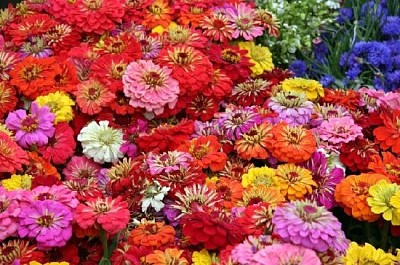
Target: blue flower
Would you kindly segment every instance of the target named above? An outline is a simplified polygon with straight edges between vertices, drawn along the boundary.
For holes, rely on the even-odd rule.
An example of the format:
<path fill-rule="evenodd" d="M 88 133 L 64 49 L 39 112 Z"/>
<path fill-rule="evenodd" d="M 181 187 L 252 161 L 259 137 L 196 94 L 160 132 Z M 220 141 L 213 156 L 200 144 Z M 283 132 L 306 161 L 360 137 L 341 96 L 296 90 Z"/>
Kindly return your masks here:
<path fill-rule="evenodd" d="M 294 73 L 296 77 L 302 77 L 306 74 L 307 66 L 305 62 L 301 60 L 294 60 L 289 66 L 289 70 L 293 72 Z"/>
<path fill-rule="evenodd" d="M 389 68 L 391 64 L 391 51 L 389 47 L 385 43 L 373 41 L 371 42 L 364 42 L 362 41 L 355 44 L 352 52 L 358 61 L 364 60 L 368 63 L 375 67 L 384 67 Z"/>
<path fill-rule="evenodd" d="M 352 20 L 353 18 L 353 9 L 351 8 L 342 7 L 344 8 L 340 8 L 338 17 L 336 19 L 339 24 L 343 24 Z"/>
<path fill-rule="evenodd" d="M 400 17 L 396 16 L 389 16 L 385 21 L 381 29 L 383 35 L 393 38 L 396 38 L 400 36 Z"/>
<path fill-rule="evenodd" d="M 336 79 L 332 76 L 328 74 L 324 75 L 320 80 L 320 83 L 324 86 L 322 87 L 327 87 L 331 86 L 331 85 L 335 80 Z"/>

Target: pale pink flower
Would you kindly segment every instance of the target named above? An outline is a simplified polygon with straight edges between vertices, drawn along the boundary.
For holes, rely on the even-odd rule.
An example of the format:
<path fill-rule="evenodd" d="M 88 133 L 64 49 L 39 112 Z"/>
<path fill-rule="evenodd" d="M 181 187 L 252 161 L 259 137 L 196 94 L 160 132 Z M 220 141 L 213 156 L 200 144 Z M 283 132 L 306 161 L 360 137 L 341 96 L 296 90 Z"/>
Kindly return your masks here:
<path fill-rule="evenodd" d="M 362 128 L 361 126 L 355 124 L 353 118 L 345 116 L 340 118 L 333 118 L 323 122 L 316 130 L 319 134 L 319 136 L 322 140 L 334 145 L 338 145 L 342 143 L 346 143 L 350 142 L 354 140 L 358 137 L 363 137 Z"/>
<path fill-rule="evenodd" d="M 396 109 L 400 109 L 400 93 L 394 92 L 389 92 L 378 98 L 377 103 L 379 107 L 384 106 L 382 107 L 387 107 L 394 110 Z"/>

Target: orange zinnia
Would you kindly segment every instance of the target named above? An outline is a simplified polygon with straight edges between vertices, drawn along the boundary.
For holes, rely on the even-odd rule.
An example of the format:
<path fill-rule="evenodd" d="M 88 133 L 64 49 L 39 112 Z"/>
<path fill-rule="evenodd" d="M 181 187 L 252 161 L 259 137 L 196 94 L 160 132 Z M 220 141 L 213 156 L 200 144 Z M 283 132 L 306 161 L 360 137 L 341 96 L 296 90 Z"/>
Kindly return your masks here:
<path fill-rule="evenodd" d="M 315 137 L 311 131 L 299 126 L 290 126 L 283 123 L 274 126 L 271 131 L 273 135 L 272 139 L 269 142 L 271 151 L 273 156 L 277 159 L 282 162 L 295 163 L 300 163 L 310 159 L 312 154 L 316 151 L 316 141 Z"/>
<path fill-rule="evenodd" d="M 178 147 L 177 151 L 189 152 L 195 159 L 195 163 L 199 166 L 204 169 L 209 167 L 213 171 L 219 171 L 223 169 L 225 165 L 227 160 L 227 156 L 224 152 L 220 151 L 222 146 L 218 141 L 217 137 L 212 135 L 208 136 L 201 136 L 197 138 L 193 139 L 189 141 L 185 141 L 185 143 Z"/>
<path fill-rule="evenodd" d="M 189 264 L 185 257 L 181 257 L 183 250 L 180 250 L 176 248 L 166 248 L 164 252 L 159 250 L 155 250 L 154 253 L 150 254 L 145 257 L 145 263 L 143 264 L 156 265 L 187 265 Z"/>
<path fill-rule="evenodd" d="M 368 168 L 372 170 L 376 173 L 382 174 L 388 176 L 391 181 L 400 185 L 400 159 L 395 157 L 392 153 L 388 152 L 382 152 L 382 159 L 380 155 L 375 155 L 371 157 L 372 161 L 368 164 Z"/>
<path fill-rule="evenodd" d="M 19 92 L 28 99 L 33 100 L 39 96 L 44 95 L 50 92 L 48 89 L 52 88 L 56 83 L 56 76 L 60 74 L 62 70 L 54 57 L 46 58 L 42 58 L 28 57 L 23 60 L 15 65 L 13 69 L 10 72 L 11 79 L 10 84 L 16 86 Z"/>
<path fill-rule="evenodd" d="M 169 225 L 164 225 L 166 224 L 163 222 L 145 221 L 137 227 L 131 231 L 129 238 L 129 243 L 138 246 L 156 247 L 160 247 L 174 242 L 175 231 L 173 227 Z"/>
<path fill-rule="evenodd" d="M 179 23 L 184 26 L 188 26 L 190 24 L 192 28 L 194 28 L 198 27 L 203 18 L 210 15 L 212 13 L 209 9 L 206 5 L 206 4 L 200 2 L 200 4 L 198 3 L 193 5 L 192 3 L 190 4 L 184 5 L 180 10 L 180 17 L 178 20 Z"/>
<path fill-rule="evenodd" d="M 391 147 L 392 152 L 397 153 L 395 154 L 400 155 L 400 140 L 399 142 L 400 134 L 400 110 L 398 109 L 392 112 L 388 113 L 382 112 L 380 116 L 383 121 L 384 125 L 374 129 L 373 133 L 377 142 L 379 142 L 381 149 L 387 150 Z"/>
<path fill-rule="evenodd" d="M 367 202 L 367 198 L 370 197 L 369 192 L 369 188 L 380 180 L 384 179 L 388 180 L 386 176 L 381 174 L 367 173 L 359 175 L 352 175 L 345 178 L 336 186 L 334 195 L 337 203 L 344 209 L 345 213 L 361 221 L 373 222 L 379 219 L 381 215 L 374 214 L 371 210 Z"/>
<path fill-rule="evenodd" d="M 169 5 L 169 1 L 165 0 L 156 0 L 144 10 L 144 20 L 142 21 L 142 25 L 146 26 L 149 30 L 157 26 L 162 26 L 163 28 L 167 28 L 172 20 L 172 16 L 174 12 L 172 8 Z"/>
<path fill-rule="evenodd" d="M 244 190 L 240 182 L 236 180 L 228 178 L 222 177 L 218 179 L 216 183 L 212 182 L 208 183 L 207 186 L 217 191 L 217 193 L 221 195 L 221 197 L 223 200 L 223 204 L 226 209 L 230 209 L 236 205 L 238 201 L 242 200 L 243 190 Z"/>
<path fill-rule="evenodd" d="M 267 146 L 268 142 L 272 137 L 271 128 L 272 130 L 272 125 L 268 123 L 264 123 L 255 126 L 246 133 L 241 136 L 243 137 L 235 142 L 235 149 L 237 152 L 239 157 L 244 159 L 249 160 L 253 158 L 258 159 L 265 159 L 269 157 L 267 150 Z"/>

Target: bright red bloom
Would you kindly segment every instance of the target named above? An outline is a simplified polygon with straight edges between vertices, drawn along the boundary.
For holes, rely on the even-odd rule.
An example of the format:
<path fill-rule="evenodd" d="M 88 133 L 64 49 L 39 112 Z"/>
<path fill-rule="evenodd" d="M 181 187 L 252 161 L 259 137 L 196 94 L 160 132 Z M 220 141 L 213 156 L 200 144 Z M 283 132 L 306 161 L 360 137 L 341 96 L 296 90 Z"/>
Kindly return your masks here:
<path fill-rule="evenodd" d="M 189 242 L 194 245 L 204 245 L 204 248 L 211 250 L 222 249 L 228 245 L 240 243 L 244 239 L 244 235 L 242 233 L 242 229 L 237 223 L 233 222 L 229 223 L 225 221 L 218 216 L 214 216 L 205 212 L 194 212 L 196 213 L 187 214 L 181 218 L 181 222 L 183 227 L 182 231 L 184 236 L 188 238 Z"/>
<path fill-rule="evenodd" d="M 0 82 L 0 119 L 2 119 L 5 115 L 6 114 L 11 111 L 16 107 L 18 100 L 16 96 L 16 92 L 14 87 L 5 82 Z"/>
<path fill-rule="evenodd" d="M 197 165 L 204 169 L 209 168 L 213 171 L 219 171 L 223 169 L 225 165 L 227 160 L 227 156 L 224 152 L 220 151 L 222 146 L 218 141 L 216 136 L 211 135 L 209 136 L 200 136 L 200 137 L 185 141 L 182 145 L 181 145 L 176 149 L 179 151 L 189 152 L 195 159 Z"/>
<path fill-rule="evenodd" d="M 10 136 L 5 133 L 0 131 L 0 173 L 3 172 L 10 173 L 14 173 L 18 170 L 22 170 L 22 166 L 28 164 L 29 162 L 27 153 L 18 145 L 16 143 Z"/>
<path fill-rule="evenodd" d="M 150 247 L 138 246 L 134 246 L 130 244 L 126 243 L 122 243 L 114 250 L 110 259 L 113 265 L 114 264 L 124 264 L 127 262 L 131 262 L 128 264 L 135 265 L 141 265 L 141 258 L 146 256 L 152 253 L 153 249 Z"/>
<path fill-rule="evenodd" d="M 382 174 L 387 176 L 394 183 L 400 184 L 400 158 L 396 158 L 392 153 L 388 152 L 382 152 L 382 157 L 377 154 L 377 155 L 372 156 L 372 161 L 369 162 L 368 167 L 369 169 L 374 171 L 376 173 Z"/>
<path fill-rule="evenodd" d="M 75 67 L 68 61 L 64 61 L 60 63 L 60 65 L 61 71 L 54 77 L 55 83 L 53 87 L 53 91 L 58 91 L 71 92 L 76 90 L 76 87 L 79 82 L 78 77 L 78 75 Z"/>
<path fill-rule="evenodd" d="M 212 79 L 213 71 L 212 65 L 207 56 L 194 48 L 186 45 L 177 45 L 160 50 L 159 59 L 160 65 L 165 66 L 173 70 L 172 77 L 179 82 L 180 91 L 180 95 L 186 94 L 190 95 L 194 95 L 200 92 L 206 88 Z"/>
<path fill-rule="evenodd" d="M 51 28 L 44 34 L 44 38 L 46 39 L 46 43 L 50 46 L 53 51 L 55 56 L 60 55 L 65 55 L 72 47 L 79 46 L 81 35 L 73 30 L 72 26 L 65 24 L 58 24 Z"/>
<path fill-rule="evenodd" d="M 202 94 L 199 94 L 194 97 L 185 110 L 187 115 L 192 119 L 196 120 L 199 119 L 202 121 L 206 121 L 211 120 L 214 116 L 214 115 L 219 109 L 219 102 L 215 99 L 212 97 L 208 97 Z"/>
<path fill-rule="evenodd" d="M 74 139 L 74 133 L 71 127 L 66 123 L 58 123 L 55 127 L 55 132 L 53 137 L 49 139 L 48 144 L 44 146 L 40 146 L 38 150 L 42 155 L 42 157 L 50 161 L 55 164 L 65 164 L 68 158 L 69 158 L 73 155 L 75 151 L 76 143 Z"/>
<path fill-rule="evenodd" d="M 228 77 L 230 77 L 232 81 L 237 82 L 242 82 L 246 80 L 250 76 L 251 72 L 250 67 L 254 65 L 250 61 L 247 50 L 243 50 L 236 46 L 221 46 L 214 44 L 210 48 L 209 53 L 209 57 L 212 63 L 217 67 L 223 70 Z"/>
<path fill-rule="evenodd" d="M 115 97 L 116 96 L 115 100 L 110 103 L 110 107 L 112 111 L 113 111 L 117 114 L 121 115 L 132 114 L 136 111 L 135 110 L 129 103 L 130 99 L 124 95 L 123 88 L 119 88 L 115 93 Z"/>
<path fill-rule="evenodd" d="M 293 73 L 291 71 L 278 68 L 276 68 L 271 71 L 263 71 L 265 72 L 261 75 L 259 77 L 270 82 L 270 86 L 272 87 L 278 84 L 284 80 L 289 78 L 293 77 Z"/>
<path fill-rule="evenodd" d="M 10 84 L 16 86 L 21 94 L 29 99 L 33 100 L 37 97 L 52 92 L 53 87 L 56 83 L 55 80 L 57 75 L 61 74 L 61 69 L 59 65 L 54 57 L 46 58 L 39 58 L 29 57 L 16 64 L 10 72 L 11 79 Z"/>
<path fill-rule="evenodd" d="M 41 36 L 45 33 L 51 28 L 55 26 L 57 23 L 55 20 L 51 19 L 49 15 L 43 14 L 33 14 L 35 15 L 28 16 L 21 21 L 13 23 L 8 27 L 7 31 L 11 38 L 14 44 L 19 45 L 23 44 L 24 42 L 29 40 L 30 37 L 35 36 Z"/>
<path fill-rule="evenodd" d="M 163 35 L 164 45 L 167 46 L 172 46 L 184 44 L 188 46 L 190 46 L 200 50 L 204 49 L 208 45 L 208 41 L 206 37 L 199 31 L 192 28 L 180 26 L 175 27 L 177 28 L 170 28 L 169 27 L 168 32 L 164 33 L 165 37 Z"/>
<path fill-rule="evenodd" d="M 355 91 L 350 89 L 346 90 L 337 90 L 324 88 L 324 97 L 321 98 L 321 103 L 331 103 L 336 105 L 340 105 L 346 107 L 347 109 L 354 110 L 358 108 L 356 107 L 359 107 L 361 102 L 361 98 L 359 94 Z"/>
<path fill-rule="evenodd" d="M 213 96 L 217 99 L 221 99 L 230 95 L 232 91 L 233 83 L 231 79 L 220 69 L 214 69 L 214 72 L 213 77 L 211 83 L 207 86 L 203 92 L 205 96 L 209 97 Z"/>
<path fill-rule="evenodd" d="M 94 226 L 98 228 L 102 228 L 111 235 L 115 234 L 126 227 L 130 219 L 130 213 L 128 209 L 128 205 L 126 201 L 123 201 L 122 197 L 117 197 L 115 200 L 108 197 L 103 199 L 101 198 L 93 199 L 78 205 L 76 209 L 75 216 L 75 220 L 80 227 L 84 229 Z"/>
<path fill-rule="evenodd" d="M 34 178 L 33 178 L 31 186 L 31 189 L 33 189 L 39 186 L 46 186 L 50 187 L 54 185 L 62 185 L 62 184 L 61 180 L 57 177 L 53 175 L 38 175 Z"/>
<path fill-rule="evenodd" d="M 151 152 L 149 151 L 158 152 L 163 152 L 168 151 L 174 149 L 185 141 L 189 139 L 189 136 L 193 134 L 194 130 L 194 122 L 190 120 L 184 120 L 176 125 L 163 124 L 153 130 L 148 134 L 139 136 L 136 141 L 139 147 L 145 152 Z"/>
<path fill-rule="evenodd" d="M 356 140 L 348 143 L 343 143 L 340 149 L 340 161 L 348 168 L 354 172 L 358 171 L 365 172 L 368 168 L 368 163 L 372 161 L 372 156 L 378 154 L 379 150 L 378 145 L 366 139 L 362 138 L 357 138 Z"/>
<path fill-rule="evenodd" d="M 117 23 L 121 23 L 124 15 L 124 2 L 120 0 L 95 0 L 93 1 L 77 0 L 73 6 L 71 11 L 69 15 L 71 19 L 70 24 L 73 24 L 76 28 L 78 30 L 82 32 L 101 34 L 111 30 L 115 29 Z"/>
<path fill-rule="evenodd" d="M 131 62 L 140 59 L 142 56 L 142 52 L 141 47 L 137 40 L 132 36 L 127 33 L 123 33 L 116 36 L 109 36 L 105 38 L 94 47 L 94 51 L 102 55 L 119 55 L 122 57 L 112 57 L 115 61 L 113 62 Z M 108 56 L 108 61 L 110 58 Z"/>
<path fill-rule="evenodd" d="M 400 110 L 395 110 L 389 113 L 385 112 L 381 112 L 381 117 L 383 121 L 383 126 L 377 127 L 379 128 L 374 129 L 373 133 L 375 137 L 375 140 L 379 143 L 382 150 L 388 150 L 390 147 L 392 151 L 397 154 L 400 155 Z"/>
<path fill-rule="evenodd" d="M 235 85 L 232 92 L 231 100 L 242 106 L 248 106 L 257 105 L 261 106 L 271 95 L 272 89 L 268 81 L 260 78 L 255 79 L 249 79 L 244 82 Z"/>

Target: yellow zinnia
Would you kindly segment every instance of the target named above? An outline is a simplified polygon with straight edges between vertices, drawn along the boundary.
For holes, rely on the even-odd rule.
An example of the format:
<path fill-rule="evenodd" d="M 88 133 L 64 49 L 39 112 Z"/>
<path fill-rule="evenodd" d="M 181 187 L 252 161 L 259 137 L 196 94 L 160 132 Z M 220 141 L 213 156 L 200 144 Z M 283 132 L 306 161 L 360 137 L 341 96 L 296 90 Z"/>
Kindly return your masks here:
<path fill-rule="evenodd" d="M 293 79 L 288 79 L 284 80 L 281 84 L 283 90 L 286 91 L 300 92 L 305 93 L 308 99 L 311 100 L 315 100 L 319 97 L 323 97 L 324 95 L 324 91 L 322 86 L 318 81 L 300 78 L 291 78 Z"/>
<path fill-rule="evenodd" d="M 4 188 L 10 191 L 12 190 L 25 189 L 29 189 L 31 188 L 32 180 L 32 176 L 27 174 L 23 174 L 25 175 L 11 175 L 11 178 L 2 180 L 1 183 Z"/>
<path fill-rule="evenodd" d="M 271 71 L 274 67 L 274 65 L 272 59 L 272 55 L 270 51 L 267 47 L 262 47 L 264 46 L 257 45 L 253 42 L 239 42 L 239 47 L 248 51 L 248 55 L 250 56 L 250 62 L 254 64 L 255 65 L 251 67 L 252 72 L 254 76 L 262 74 L 265 71 Z"/>
<path fill-rule="evenodd" d="M 371 211 L 376 214 L 382 214 L 383 218 L 387 221 L 391 221 L 393 225 L 400 225 L 400 213 L 394 209 L 396 208 L 389 203 L 393 195 L 398 191 L 400 191 L 400 187 L 396 184 L 389 183 L 385 180 L 381 180 L 369 188 L 369 193 L 372 197 L 367 198 L 368 205 L 371 207 Z"/>
<path fill-rule="evenodd" d="M 286 197 L 290 201 L 302 199 L 308 194 L 312 194 L 313 187 L 317 186 L 316 182 L 313 180 L 311 171 L 307 169 L 301 167 L 290 163 L 288 164 L 279 165 L 276 170 L 276 174 L 279 185 L 280 190 L 282 195 Z"/>
<path fill-rule="evenodd" d="M 270 168 L 263 166 L 265 167 L 260 167 L 252 168 L 246 173 L 242 175 L 242 181 L 241 183 L 244 188 L 248 187 L 249 185 L 253 185 L 255 186 L 261 184 L 262 184 L 268 187 L 277 187 L 278 185 L 275 175 L 275 169 Z"/>
<path fill-rule="evenodd" d="M 55 114 L 55 123 L 62 122 L 67 122 L 71 121 L 74 117 L 72 106 L 76 105 L 75 104 L 75 103 L 66 93 L 57 91 L 58 92 L 51 93 L 45 96 L 40 96 L 35 100 L 38 104 L 41 107 L 45 105 L 49 107 L 51 111 L 51 112 Z"/>
<path fill-rule="evenodd" d="M 392 254 L 386 253 L 381 249 L 376 249 L 371 245 L 367 243 L 363 246 L 359 246 L 356 242 L 351 242 L 346 255 L 343 259 L 344 265 L 353 265 L 357 264 L 362 265 L 372 264 L 387 265 L 394 265 L 395 258 Z"/>
<path fill-rule="evenodd" d="M 212 261 L 211 257 L 209 253 L 206 249 L 204 249 L 199 252 L 197 251 L 193 252 L 192 259 L 192 264 L 195 265 L 212 265 Z"/>

